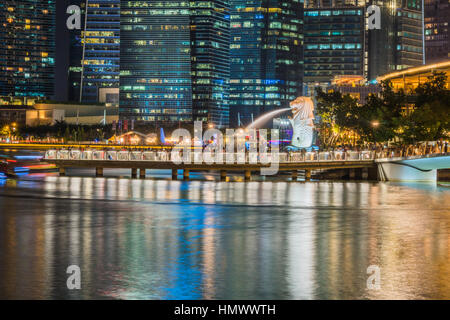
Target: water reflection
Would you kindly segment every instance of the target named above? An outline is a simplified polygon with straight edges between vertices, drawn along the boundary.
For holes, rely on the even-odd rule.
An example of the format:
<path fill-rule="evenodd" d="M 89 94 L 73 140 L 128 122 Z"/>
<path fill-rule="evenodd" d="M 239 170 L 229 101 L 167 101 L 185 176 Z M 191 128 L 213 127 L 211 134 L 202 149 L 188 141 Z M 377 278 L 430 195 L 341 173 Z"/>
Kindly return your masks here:
<path fill-rule="evenodd" d="M 318 299 L 448 298 L 450 294 L 449 240 L 450 228 L 450 190 L 446 187 L 379 183 L 321 182 L 317 183 L 262 182 L 230 183 L 207 181 L 132 180 L 128 179 L 79 177 L 59 177 L 48 175 L 31 181 L 9 180 L 0 185 L 0 298 L 65 299 L 81 298 L 160 299 Z M 69 291 L 66 287 L 66 268 L 73 264 L 80 265 L 82 273 L 82 291 Z M 381 269 L 381 290 L 375 291 L 366 289 L 366 270 L 369 265 L 378 265 Z"/>

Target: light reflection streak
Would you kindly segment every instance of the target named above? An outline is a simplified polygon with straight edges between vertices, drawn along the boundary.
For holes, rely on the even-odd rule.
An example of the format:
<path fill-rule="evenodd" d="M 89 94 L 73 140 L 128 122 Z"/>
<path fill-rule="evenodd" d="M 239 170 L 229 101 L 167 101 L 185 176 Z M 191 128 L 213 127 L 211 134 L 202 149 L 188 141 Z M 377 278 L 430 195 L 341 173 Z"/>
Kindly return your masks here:
<path fill-rule="evenodd" d="M 0 297 L 63 298 L 88 298 L 217 299 L 281 298 L 285 299 L 410 298 L 442 298 L 450 296 L 450 218 L 449 214 L 450 192 L 442 188 L 425 188 L 385 183 L 322 182 L 318 183 L 266 182 L 229 183 L 205 181 L 132 180 L 128 179 L 80 177 L 46 177 L 43 182 L 6 182 L 0 200 L 0 279 L 6 279 L 0 290 Z M 84 282 L 83 290 L 77 294 L 67 292 L 64 287 L 66 277 L 65 270 L 69 264 L 81 264 Z M 365 286 L 367 277 L 366 270 L 370 264 L 380 265 L 382 272 L 382 291 L 369 291 Z M 35 198 L 24 206 L 22 198 L 32 194 Z"/>

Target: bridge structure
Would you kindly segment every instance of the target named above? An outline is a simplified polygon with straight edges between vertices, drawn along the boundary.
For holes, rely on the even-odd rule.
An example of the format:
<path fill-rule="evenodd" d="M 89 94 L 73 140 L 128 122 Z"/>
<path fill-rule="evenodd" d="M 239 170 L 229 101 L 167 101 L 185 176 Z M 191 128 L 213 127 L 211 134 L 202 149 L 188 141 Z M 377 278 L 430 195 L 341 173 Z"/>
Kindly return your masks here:
<path fill-rule="evenodd" d="M 376 159 L 375 162 L 378 167 L 378 176 L 381 181 L 428 181 L 432 182 L 437 180 L 437 170 L 442 169 L 450 169 L 450 153 L 436 153 L 438 154 L 433 154 L 405 157 L 397 157 Z"/>
<path fill-rule="evenodd" d="M 276 159 L 272 159 L 273 155 L 269 153 L 266 154 L 266 161 L 261 160 L 265 157 L 257 153 L 223 153 L 223 161 L 204 161 L 202 153 L 191 152 L 189 159 L 184 158 L 182 163 L 173 158 L 173 153 L 165 151 L 126 151 L 104 150 L 46 150 L 44 161 L 55 164 L 59 169 L 60 175 L 66 175 L 66 168 L 95 168 L 96 176 L 103 176 L 104 169 L 130 169 L 132 178 L 136 178 L 139 171 L 139 178 L 145 178 L 147 169 L 172 169 L 172 180 L 178 179 L 178 170 L 183 170 L 183 180 L 188 180 L 191 171 L 220 171 L 220 179 L 225 182 L 228 172 L 243 172 L 246 181 L 251 180 L 251 175 L 260 172 L 264 168 L 270 168 L 276 160 L 277 172 L 290 172 L 293 179 L 297 180 L 298 172 L 302 170 L 305 172 L 305 180 L 310 180 L 312 170 L 340 169 L 350 169 L 350 176 L 358 176 L 375 180 L 377 175 L 374 152 L 367 151 L 359 152 L 328 152 L 284 153 L 278 153 Z"/>
<path fill-rule="evenodd" d="M 192 152 L 180 162 L 180 157 L 174 158 L 174 153 L 162 150 L 157 151 L 127 150 L 122 151 L 110 150 L 63 150 L 46 150 L 44 161 L 55 164 L 59 169 L 60 175 L 66 175 L 66 168 L 94 168 L 97 177 L 103 176 L 104 169 L 130 169 L 132 178 L 142 178 L 146 178 L 146 169 L 167 169 L 172 170 L 172 180 L 178 180 L 178 170 L 183 170 L 183 179 L 188 181 L 191 171 L 220 171 L 220 180 L 226 181 L 228 172 L 243 172 L 246 181 L 251 180 L 251 175 L 260 172 L 264 168 L 272 167 L 276 160 L 277 173 L 291 173 L 292 179 L 297 180 L 299 171 L 304 171 L 306 181 L 311 179 L 312 170 L 348 169 L 350 178 L 387 181 L 437 181 L 437 170 L 450 168 L 450 153 L 433 154 L 420 156 L 380 158 L 380 154 L 373 151 L 354 151 L 290 153 L 277 153 L 276 159 L 270 159 L 274 156 L 268 152 L 264 157 L 257 153 L 223 153 L 222 161 L 205 161 L 202 153 Z"/>

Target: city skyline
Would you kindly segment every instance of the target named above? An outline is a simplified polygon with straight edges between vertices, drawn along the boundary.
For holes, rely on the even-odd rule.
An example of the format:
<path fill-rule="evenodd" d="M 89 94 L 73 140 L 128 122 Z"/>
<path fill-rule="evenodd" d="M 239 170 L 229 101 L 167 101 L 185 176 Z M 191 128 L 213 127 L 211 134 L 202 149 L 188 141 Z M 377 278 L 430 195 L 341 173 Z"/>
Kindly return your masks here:
<path fill-rule="evenodd" d="M 15 45 L 2 46 L 2 51 L 9 59 L 3 59 L 0 76 L 7 85 L 2 86 L 1 96 L 27 96 L 66 102 L 105 103 L 119 106 L 120 119 L 158 125 L 172 125 L 201 121 L 221 127 L 243 126 L 267 111 L 286 107 L 299 95 L 313 95 L 316 86 L 329 87 L 336 76 L 360 76 L 368 82 L 386 73 L 424 64 L 424 50 L 436 61 L 443 57 L 441 49 L 437 59 L 431 52 L 438 36 L 429 34 L 439 33 L 439 43 L 445 43 L 445 23 L 441 21 L 438 29 L 433 29 L 429 19 L 423 28 L 421 0 L 361 1 L 305 1 L 304 6 L 299 1 L 200 1 L 155 3 L 151 2 L 110 0 L 88 1 L 88 15 L 85 17 L 85 0 L 63 0 L 36 17 L 34 21 L 47 41 L 47 48 L 33 46 L 31 40 L 24 40 L 22 44 L 30 43 L 41 65 L 34 67 L 14 52 L 22 51 L 12 31 L 34 27 L 28 24 L 25 11 L 14 11 L 11 0 L 0 6 L 3 22 L 8 27 L 1 33 L 6 42 L 13 41 Z M 382 27 L 378 30 L 367 30 L 367 8 L 370 4 L 380 5 Z M 66 22 L 71 13 L 65 11 L 70 4 L 81 7 L 81 29 L 67 31 Z M 28 87 L 24 86 L 30 73 L 19 71 L 28 69 L 41 70 L 39 81 Z M 430 11 L 430 1 L 426 1 L 428 13 L 437 11 Z M 44 23 L 50 23 L 50 28 L 42 28 Z M 430 47 L 421 47 L 425 41 Z"/>
<path fill-rule="evenodd" d="M 155 319 L 292 319 L 308 305 L 315 316 L 326 310 L 336 315 L 336 303 L 309 300 L 346 300 L 343 314 L 349 314 L 348 300 L 450 300 L 450 59 L 449 44 L 450 0 L 1 0 L 0 5 L 0 300 L 142 300 L 145 312 Z M 115 316 L 137 310 L 104 301 Z M 63 302 L 71 314 L 91 313 L 78 303 Z M 418 314 L 410 302 L 399 310 Z M 33 302 L 32 311 L 39 313 L 40 303 Z M 11 315 L 21 311 L 13 301 Z"/>

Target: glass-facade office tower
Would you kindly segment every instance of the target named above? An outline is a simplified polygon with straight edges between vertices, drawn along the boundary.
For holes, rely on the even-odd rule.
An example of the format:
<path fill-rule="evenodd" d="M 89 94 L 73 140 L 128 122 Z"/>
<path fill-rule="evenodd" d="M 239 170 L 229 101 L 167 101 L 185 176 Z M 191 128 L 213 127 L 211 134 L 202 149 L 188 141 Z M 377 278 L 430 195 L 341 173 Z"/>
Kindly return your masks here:
<path fill-rule="evenodd" d="M 118 103 L 119 89 L 120 47 L 120 0 L 58 0 L 57 7 L 58 18 L 57 23 L 57 68 L 56 73 L 59 80 L 56 84 L 56 99 L 60 101 L 70 101 L 75 102 L 80 101 L 88 103 L 106 102 Z M 69 30 L 66 25 L 66 19 L 73 13 L 66 13 L 67 8 L 71 5 L 75 5 L 81 8 L 81 29 Z M 85 51 L 84 68 L 82 68 L 83 48 Z M 88 13 L 87 20 L 85 19 L 86 3 L 88 4 Z M 80 98 L 80 86 L 83 82 L 83 92 Z M 84 37 L 86 37 L 86 44 L 84 45 Z"/>
<path fill-rule="evenodd" d="M 69 42 L 68 62 L 69 66 L 68 89 L 68 101 L 80 101 L 80 94 L 81 72 L 82 70 L 81 65 L 83 46 L 83 40 L 82 40 L 85 21 L 83 18 L 81 22 L 82 26 L 82 30 L 73 30 L 69 31 L 69 35 L 66 40 Z M 85 10 L 85 0 L 78 0 L 79 5 L 83 14 L 84 14 Z M 56 64 L 59 64 L 58 60 Z"/>
<path fill-rule="evenodd" d="M 118 103 L 119 73 L 120 67 L 120 0 L 88 0 L 87 20 L 86 27 L 82 35 L 83 40 L 85 37 L 84 56 L 84 67 L 82 71 L 83 77 L 82 102 L 112 102 Z"/>
<path fill-rule="evenodd" d="M 302 93 L 303 55 L 302 49 L 303 43 L 303 1 L 247 0 L 230 0 L 231 10 L 231 35 L 230 47 L 231 63 L 230 86 L 230 125 L 235 126 L 241 126 L 249 123 L 263 113 L 279 108 L 288 107 L 290 102 Z"/>
<path fill-rule="evenodd" d="M 0 95 L 5 95 L 31 97 L 42 97 L 51 98 L 54 93 L 55 36 L 55 0 L 30 0 L 16 1 L 2 0 L 0 6 Z"/>
<path fill-rule="evenodd" d="M 425 0 L 425 33 L 426 63 L 445 60 L 450 58 L 450 46 L 449 42 L 450 36 L 450 2 L 447 0 Z"/>
<path fill-rule="evenodd" d="M 305 0 L 305 80 L 310 83 L 325 81 L 327 73 L 330 79 L 336 75 L 348 74 L 353 76 L 360 70 L 359 74 L 371 81 L 383 74 L 423 64 L 423 41 L 422 0 Z M 377 5 L 380 9 L 380 29 L 368 30 L 367 21 L 368 16 L 367 9 L 369 5 Z M 338 60 L 339 50 L 343 54 Z"/>
<path fill-rule="evenodd" d="M 213 123 L 220 127 L 228 126 L 229 122 L 229 108 L 228 103 L 230 68 L 229 44 L 230 39 L 229 0 L 221 0 L 219 1 L 190 1 L 191 13 L 191 62 L 192 84 L 192 104 L 193 120 Z"/>
<path fill-rule="evenodd" d="M 356 1 L 350 2 L 348 1 L 342 5 L 334 4 L 330 6 L 319 1 L 320 5 L 307 4 L 309 8 L 305 9 L 304 18 L 305 23 L 304 28 L 305 45 L 304 46 L 304 61 L 305 66 L 304 77 L 305 94 L 313 95 L 315 86 L 321 86 L 325 88 L 330 85 L 335 76 L 354 75 L 366 76 L 366 67 L 365 53 L 367 49 L 365 42 L 366 37 L 365 26 L 365 7 Z"/>
<path fill-rule="evenodd" d="M 228 126 L 228 113 L 227 90 L 229 78 L 229 11 L 226 1 L 167 1 L 161 2 L 145 1 L 127 1 L 121 0 L 121 60 L 120 83 L 120 118 L 126 120 L 149 121 L 157 125 L 172 125 L 201 120 L 221 126 Z"/>
<path fill-rule="evenodd" d="M 352 6 L 364 6 L 364 4 L 368 1 L 366 0 L 304 0 L 305 4 L 305 8 L 316 8 L 314 9 L 321 8 L 341 7 Z"/>
<path fill-rule="evenodd" d="M 423 22 L 423 15 L 422 0 L 373 0 L 368 2 L 379 6 L 381 10 L 381 29 L 377 30 L 370 30 L 368 33 L 369 54 L 368 59 L 369 63 L 368 74 L 368 78 L 372 80 L 379 76 L 396 70 L 400 70 L 419 65 L 424 63 Z"/>
<path fill-rule="evenodd" d="M 55 78 L 55 101 L 79 101 L 79 87 L 81 72 L 82 42 L 81 44 L 81 29 L 75 29 L 69 30 L 66 24 L 67 19 L 73 12 L 67 13 L 67 8 L 72 5 L 79 6 L 84 15 L 84 10 L 85 0 L 58 0 L 56 3 L 56 31 Z M 84 24 L 84 19 L 81 19 L 82 27 Z"/>

